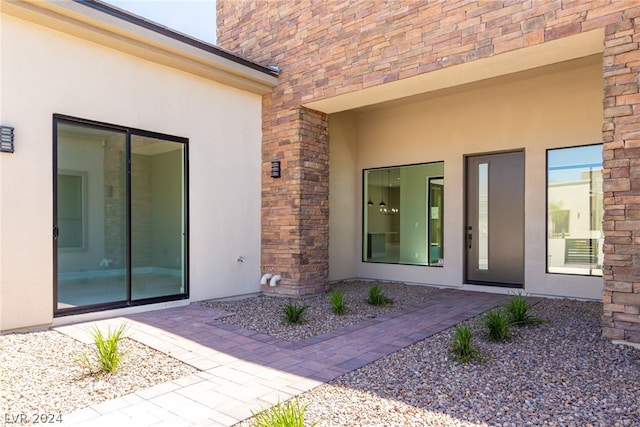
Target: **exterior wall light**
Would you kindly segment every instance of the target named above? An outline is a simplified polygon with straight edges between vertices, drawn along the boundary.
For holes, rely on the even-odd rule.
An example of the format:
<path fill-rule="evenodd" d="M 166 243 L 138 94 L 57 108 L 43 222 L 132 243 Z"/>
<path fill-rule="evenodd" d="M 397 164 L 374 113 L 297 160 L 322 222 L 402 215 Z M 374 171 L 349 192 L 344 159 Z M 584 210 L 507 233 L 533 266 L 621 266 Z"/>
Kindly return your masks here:
<path fill-rule="evenodd" d="M 281 162 L 279 161 L 272 161 L 271 164 L 271 177 L 274 178 L 280 178 L 281 176 Z"/>
<path fill-rule="evenodd" d="M 0 152 L 5 152 L 14 153 L 14 128 L 7 126 L 0 126 Z"/>

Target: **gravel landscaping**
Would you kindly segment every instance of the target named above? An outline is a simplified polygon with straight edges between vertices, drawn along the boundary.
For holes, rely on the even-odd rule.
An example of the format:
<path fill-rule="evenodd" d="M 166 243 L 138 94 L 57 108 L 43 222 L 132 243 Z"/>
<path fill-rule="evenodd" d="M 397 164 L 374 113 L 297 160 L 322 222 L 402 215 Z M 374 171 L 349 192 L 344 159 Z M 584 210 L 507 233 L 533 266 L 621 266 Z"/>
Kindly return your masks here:
<path fill-rule="evenodd" d="M 55 331 L 20 333 L 0 336 L 0 417 L 0 425 L 6 421 L 5 416 L 26 414 L 30 417 L 34 414 L 49 414 L 56 417 L 90 405 L 121 396 L 193 373 L 195 369 L 172 358 L 128 338 L 122 339 L 120 348 L 125 356 L 121 369 L 114 374 L 90 375 L 86 366 L 78 362 L 84 353 L 92 355 L 92 347 Z"/>
<path fill-rule="evenodd" d="M 329 332 L 335 329 L 352 325 L 364 320 L 377 317 L 398 310 L 427 301 L 438 288 L 419 286 L 409 286 L 401 283 L 383 282 L 339 282 L 332 285 L 331 290 L 344 292 L 345 313 L 339 316 L 333 315 L 331 304 L 327 295 L 315 295 L 297 299 L 278 296 L 270 296 L 262 295 L 250 298 L 228 301 L 205 301 L 198 304 L 236 313 L 232 316 L 221 318 L 221 321 L 293 342 Z M 291 325 L 286 323 L 282 307 L 289 302 L 308 306 L 303 315 L 304 323 Z M 393 304 L 386 306 L 373 306 L 367 303 L 369 287 L 378 285 L 383 293 L 393 300 Z"/>
<path fill-rule="evenodd" d="M 300 396 L 300 403 L 307 405 L 306 416 L 309 425 L 326 426 L 528 426 L 640 426 L 640 351 L 628 346 L 614 345 L 601 338 L 602 303 L 559 299 L 546 299 L 535 305 L 533 314 L 545 320 L 541 325 L 513 328 L 505 343 L 490 342 L 485 338 L 482 316 L 467 322 L 474 332 L 474 344 L 487 356 L 485 363 L 456 364 L 449 356 L 449 343 L 454 335 L 451 328 L 318 387 Z M 224 321 L 265 331 L 292 342 L 312 335 L 311 328 L 323 332 L 351 323 L 353 319 L 332 317 L 326 296 L 309 298 L 306 303 L 316 302 L 323 308 L 308 314 L 306 325 L 290 326 L 272 315 L 286 302 L 281 298 L 263 296 L 251 300 L 209 303 L 237 313 Z M 395 309 L 423 301 L 436 289 L 394 284 L 380 284 L 395 303 L 392 307 L 373 308 L 364 303 L 369 283 L 338 284 L 348 292 L 347 306 L 351 307 L 351 315 L 361 319 Z M 238 426 L 251 426 L 249 419 Z"/>
<path fill-rule="evenodd" d="M 308 405 L 306 418 L 320 426 L 366 425 L 371 426 L 508 426 L 538 425 L 561 426 L 640 426 L 640 351 L 628 346 L 614 345 L 602 339 L 600 333 L 602 307 L 601 303 L 563 300 L 544 300 L 535 306 L 535 314 L 548 322 L 532 327 L 515 328 L 506 343 L 489 342 L 484 339 L 482 322 L 477 318 L 469 323 L 475 332 L 475 344 L 490 357 L 485 363 L 461 365 L 451 362 L 448 351 L 453 331 L 447 330 L 316 388 L 300 397 L 300 402 Z"/>
<path fill-rule="evenodd" d="M 547 298 L 536 305 L 533 314 L 546 320 L 543 324 L 512 329 L 507 342 L 497 343 L 486 340 L 481 316 L 468 322 L 474 332 L 473 343 L 488 356 L 484 363 L 457 364 L 450 359 L 449 350 L 453 329 L 444 331 L 340 377 L 299 396 L 300 402 L 307 405 L 306 416 L 309 425 L 328 426 L 514 426 L 537 425 L 562 426 L 640 426 L 640 351 L 629 346 L 615 345 L 601 338 L 602 303 Z M 91 348 L 55 331 L 0 336 L 0 412 L 5 413 L 65 413 L 192 373 L 194 369 L 130 339 L 122 341 L 128 355 L 125 366 L 116 375 L 88 376 L 84 367 L 74 361 Z M 334 288 L 345 292 L 346 314 L 334 316 L 327 295 L 309 297 L 296 301 L 310 306 L 304 314 L 306 322 L 300 325 L 287 325 L 282 316 L 282 307 L 289 298 L 260 296 L 233 301 L 208 301 L 199 304 L 237 313 L 222 320 L 293 342 L 426 301 L 438 289 L 391 283 L 377 283 L 394 304 L 386 307 L 373 307 L 365 303 L 370 282 L 337 283 Z M 252 425 L 249 419 L 238 426 Z"/>

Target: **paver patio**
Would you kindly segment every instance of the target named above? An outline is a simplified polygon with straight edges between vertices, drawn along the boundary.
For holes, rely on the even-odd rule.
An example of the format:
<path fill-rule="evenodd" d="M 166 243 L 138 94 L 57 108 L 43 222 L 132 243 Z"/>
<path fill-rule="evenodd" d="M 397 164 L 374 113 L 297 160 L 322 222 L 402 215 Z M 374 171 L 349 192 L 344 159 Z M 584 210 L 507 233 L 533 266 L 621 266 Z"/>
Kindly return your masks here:
<path fill-rule="evenodd" d="M 211 308 L 193 305 L 148 312 L 93 322 L 57 327 L 57 331 L 88 343 L 93 342 L 88 330 L 94 325 L 104 329 L 128 322 L 131 338 L 193 366 L 201 372 L 79 410 L 64 416 L 64 426 L 111 426 L 118 423 L 139 426 L 228 426 L 250 417 L 256 411 L 295 396 L 477 315 L 506 301 L 508 297 L 504 295 L 443 289 L 433 294 L 428 302 L 314 337 L 293 343 L 228 324 L 218 320 L 229 313 Z"/>

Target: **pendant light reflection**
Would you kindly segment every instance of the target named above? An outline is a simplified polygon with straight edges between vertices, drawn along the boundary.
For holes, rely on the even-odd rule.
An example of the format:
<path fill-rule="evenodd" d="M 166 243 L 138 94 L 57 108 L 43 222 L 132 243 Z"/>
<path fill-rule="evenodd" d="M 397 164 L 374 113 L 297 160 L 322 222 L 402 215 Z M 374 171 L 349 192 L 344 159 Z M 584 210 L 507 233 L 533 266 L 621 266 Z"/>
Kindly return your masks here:
<path fill-rule="evenodd" d="M 389 204 L 388 208 L 384 201 L 384 191 L 382 186 L 384 185 L 383 180 L 384 174 L 381 180 L 381 197 L 382 199 L 380 203 L 380 213 L 383 215 L 396 215 L 399 213 L 399 209 L 392 206 L 390 194 L 391 189 L 391 185 L 390 170 L 387 170 L 387 199 Z"/>

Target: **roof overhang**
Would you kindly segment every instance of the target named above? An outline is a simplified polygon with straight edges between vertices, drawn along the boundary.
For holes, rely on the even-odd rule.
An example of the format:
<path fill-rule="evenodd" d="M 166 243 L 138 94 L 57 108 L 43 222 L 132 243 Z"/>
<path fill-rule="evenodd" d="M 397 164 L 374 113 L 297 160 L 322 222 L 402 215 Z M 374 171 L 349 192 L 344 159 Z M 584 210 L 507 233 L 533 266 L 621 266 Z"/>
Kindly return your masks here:
<path fill-rule="evenodd" d="M 268 68 L 236 56 L 219 48 L 141 18 L 96 0 L 74 1 L 30 0 L 0 0 L 0 12 L 42 26 L 90 41 L 147 60 L 183 71 L 226 85 L 261 95 L 271 92 L 278 82 L 277 73 Z"/>
<path fill-rule="evenodd" d="M 595 55 L 602 54 L 604 47 L 604 29 L 595 30 L 536 45 L 454 66 L 449 67 L 388 83 L 382 84 L 320 100 L 302 101 L 305 107 L 329 114 L 344 111 L 360 109 L 378 105 L 388 105 L 396 101 L 415 99 L 421 95 L 510 75 Z"/>

